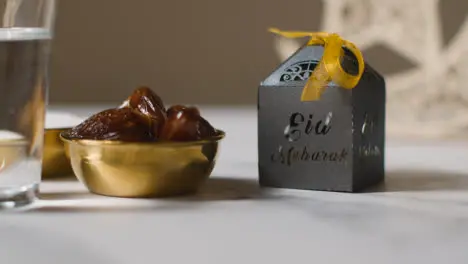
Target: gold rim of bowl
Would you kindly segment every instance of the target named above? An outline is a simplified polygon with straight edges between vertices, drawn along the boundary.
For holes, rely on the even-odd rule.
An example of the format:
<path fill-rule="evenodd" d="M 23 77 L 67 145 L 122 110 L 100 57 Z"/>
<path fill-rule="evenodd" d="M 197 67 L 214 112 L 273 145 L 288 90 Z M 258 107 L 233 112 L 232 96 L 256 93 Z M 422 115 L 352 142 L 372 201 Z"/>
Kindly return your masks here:
<path fill-rule="evenodd" d="M 202 145 L 211 142 L 217 142 L 223 139 L 227 135 L 224 131 L 217 129 L 216 130 L 217 135 L 212 137 L 200 140 L 192 141 L 166 141 L 144 142 L 131 142 L 112 140 L 103 140 L 81 139 L 71 139 L 65 134 L 69 131 L 62 131 L 59 136 L 62 141 L 75 143 L 85 145 L 91 146 L 96 145 L 134 145 L 157 146 L 183 146 L 198 145 Z"/>
<path fill-rule="evenodd" d="M 72 129 L 72 127 L 58 127 L 56 128 L 47 128 L 44 130 L 52 132 L 57 132 L 64 131 Z"/>

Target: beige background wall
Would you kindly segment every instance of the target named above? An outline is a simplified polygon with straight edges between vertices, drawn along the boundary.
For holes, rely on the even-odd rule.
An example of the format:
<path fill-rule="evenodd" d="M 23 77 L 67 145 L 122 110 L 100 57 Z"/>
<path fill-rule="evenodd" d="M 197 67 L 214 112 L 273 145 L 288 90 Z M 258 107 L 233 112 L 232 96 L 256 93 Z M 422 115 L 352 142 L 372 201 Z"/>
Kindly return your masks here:
<path fill-rule="evenodd" d="M 220 0 L 201 0 L 197 1 L 183 0 L 60 0 L 52 65 L 51 103 L 117 102 L 125 98 L 134 87 L 143 84 L 151 86 L 168 102 L 207 104 L 255 104 L 257 84 L 279 63 L 272 46 L 273 36 L 266 31 L 269 26 L 298 30 L 318 30 L 320 25 L 321 2 L 317 0 L 240 0 L 236 1 Z M 384 47 L 377 46 L 364 52 L 367 59 L 377 68 L 387 74 L 410 68 L 412 63 L 400 58 Z M 458 27 L 467 16 L 468 2 L 459 0 L 442 0 L 441 12 L 444 17 L 444 31 L 447 41 L 454 35 Z"/>

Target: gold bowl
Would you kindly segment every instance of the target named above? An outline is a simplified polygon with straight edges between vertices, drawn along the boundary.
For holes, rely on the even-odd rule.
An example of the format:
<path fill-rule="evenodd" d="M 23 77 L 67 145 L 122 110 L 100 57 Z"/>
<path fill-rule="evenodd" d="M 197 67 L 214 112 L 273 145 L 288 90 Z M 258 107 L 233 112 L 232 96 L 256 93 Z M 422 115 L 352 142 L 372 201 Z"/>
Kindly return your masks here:
<path fill-rule="evenodd" d="M 69 129 L 70 128 L 55 128 L 53 129 L 45 129 L 44 140 L 43 158 L 42 165 L 42 178 L 45 179 L 64 177 L 69 176 L 73 174 L 69 158 L 65 154 L 64 144 L 60 138 L 60 133 Z"/>
<path fill-rule="evenodd" d="M 132 198 L 142 198 L 171 196 L 188 194 L 196 192 L 200 186 L 210 175 L 215 165 L 218 151 L 218 144 L 226 134 L 222 131 L 218 130 L 217 136 L 209 139 L 190 142 L 169 142 L 135 143 L 112 141 L 90 140 L 77 140 L 68 138 L 66 133 L 61 133 L 61 138 L 65 144 L 66 151 L 70 158 L 73 170 L 78 179 L 93 193 L 108 196 Z"/>

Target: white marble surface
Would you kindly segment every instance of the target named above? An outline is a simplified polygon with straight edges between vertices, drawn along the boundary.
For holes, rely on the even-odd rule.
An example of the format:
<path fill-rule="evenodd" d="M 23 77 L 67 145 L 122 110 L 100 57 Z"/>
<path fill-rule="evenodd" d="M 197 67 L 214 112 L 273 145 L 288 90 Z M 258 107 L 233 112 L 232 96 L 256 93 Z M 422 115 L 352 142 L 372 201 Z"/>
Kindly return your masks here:
<path fill-rule="evenodd" d="M 256 122 L 255 109 L 223 109 L 205 108 L 203 112 L 215 125 L 227 131 L 228 135 L 222 145 L 219 161 L 212 178 L 195 198 L 151 200 L 118 199 L 89 195 L 79 183 L 72 181 L 44 182 L 41 187 L 41 200 L 28 211 L 3 214 L 0 218 L 0 263 L 16 264 L 93 263 L 113 264 L 154 263 L 201 263 L 205 264 L 274 263 L 362 264 L 445 263 L 468 263 L 468 142 L 417 142 L 389 141 L 387 151 L 387 180 L 385 185 L 369 193 L 353 194 L 284 190 L 261 190 L 257 187 L 256 152 Z M 97 107 L 68 107 L 66 110 L 82 116 L 95 112 Z"/>

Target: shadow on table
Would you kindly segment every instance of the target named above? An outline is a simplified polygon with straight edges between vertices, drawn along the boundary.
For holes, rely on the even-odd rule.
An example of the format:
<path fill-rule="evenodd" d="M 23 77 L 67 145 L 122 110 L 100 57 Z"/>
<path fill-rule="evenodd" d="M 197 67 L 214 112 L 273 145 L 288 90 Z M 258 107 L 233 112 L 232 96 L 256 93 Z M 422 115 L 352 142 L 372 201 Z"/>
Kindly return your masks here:
<path fill-rule="evenodd" d="M 148 205 L 148 204 L 140 206 L 138 205 L 118 205 L 116 204 L 112 205 L 76 204 L 71 205 L 45 205 L 28 209 L 22 210 L 18 210 L 18 212 L 35 213 L 102 213 L 137 213 L 160 212 L 165 211 L 186 210 L 193 209 L 195 206 L 191 206 L 179 204 L 156 204 Z"/>
<path fill-rule="evenodd" d="M 39 195 L 39 199 L 42 200 L 48 201 L 67 200 L 72 200 L 87 199 L 91 199 L 94 197 L 88 192 L 82 191 L 84 192 L 61 192 L 41 193 Z"/>
<path fill-rule="evenodd" d="M 32 212 L 59 213 L 72 212 L 142 212 L 166 210 L 182 210 L 193 209 L 204 204 L 203 202 L 242 200 L 259 200 L 272 199 L 273 197 L 268 191 L 261 188 L 256 180 L 232 178 L 221 178 L 213 177 L 206 182 L 196 194 L 184 196 L 153 199 L 141 199 L 119 198 L 96 196 L 87 192 L 65 192 L 41 193 L 39 198 L 44 201 L 52 201 L 52 205 L 41 205 L 27 211 Z M 109 205 L 101 204 L 103 200 L 109 202 Z M 127 203 L 139 200 L 143 203 Z M 100 200 L 95 203 L 92 200 L 97 198 Z M 60 202 L 64 202 L 63 206 Z"/>
<path fill-rule="evenodd" d="M 210 201 L 243 200 L 252 200 L 250 199 L 260 200 L 271 199 L 275 197 L 267 190 L 260 187 L 257 180 L 250 179 L 230 178 L 213 177 L 208 180 L 196 194 L 188 196 L 173 198 L 171 199 L 190 201 Z"/>
<path fill-rule="evenodd" d="M 385 183 L 365 191 L 368 192 L 394 192 L 417 191 L 426 191 L 449 190 L 468 190 L 468 174 L 454 173 L 441 171 L 401 170 L 397 171 L 387 172 Z"/>

